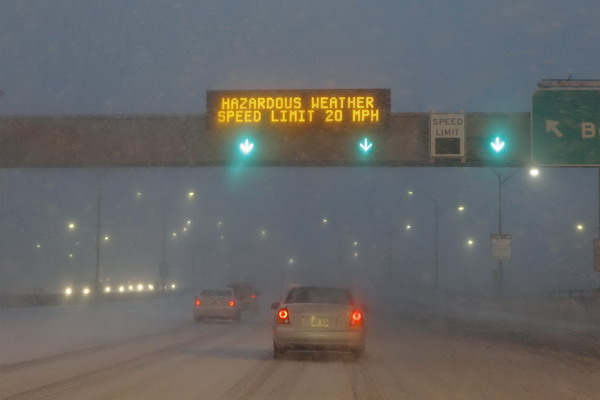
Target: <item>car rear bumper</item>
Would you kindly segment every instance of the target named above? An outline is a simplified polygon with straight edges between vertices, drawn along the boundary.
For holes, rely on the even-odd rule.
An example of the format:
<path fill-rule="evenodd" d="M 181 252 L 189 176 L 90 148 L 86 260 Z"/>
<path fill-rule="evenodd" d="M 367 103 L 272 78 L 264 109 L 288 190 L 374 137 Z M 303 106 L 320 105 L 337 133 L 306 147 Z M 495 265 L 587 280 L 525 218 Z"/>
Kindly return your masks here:
<path fill-rule="evenodd" d="M 194 318 L 214 318 L 231 319 L 235 319 L 240 316 L 240 312 L 238 309 L 229 307 L 195 307 L 194 310 Z"/>
<path fill-rule="evenodd" d="M 280 325 L 273 328 L 273 335 L 274 343 L 277 347 L 284 348 L 307 349 L 329 349 L 333 350 L 342 349 L 358 350 L 364 348 L 365 342 L 365 336 L 364 329 L 354 329 L 334 331 L 326 331 L 304 330 L 292 329 L 288 326 Z"/>

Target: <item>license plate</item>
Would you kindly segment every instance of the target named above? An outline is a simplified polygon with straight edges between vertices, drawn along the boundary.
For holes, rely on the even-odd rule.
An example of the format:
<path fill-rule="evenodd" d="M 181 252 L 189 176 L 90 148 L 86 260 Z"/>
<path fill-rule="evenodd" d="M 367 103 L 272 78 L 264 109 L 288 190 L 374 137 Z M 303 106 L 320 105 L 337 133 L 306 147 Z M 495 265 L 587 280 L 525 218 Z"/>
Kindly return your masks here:
<path fill-rule="evenodd" d="M 327 318 L 313 317 L 311 317 L 311 327 L 320 328 L 328 328 L 329 326 L 329 319 Z"/>

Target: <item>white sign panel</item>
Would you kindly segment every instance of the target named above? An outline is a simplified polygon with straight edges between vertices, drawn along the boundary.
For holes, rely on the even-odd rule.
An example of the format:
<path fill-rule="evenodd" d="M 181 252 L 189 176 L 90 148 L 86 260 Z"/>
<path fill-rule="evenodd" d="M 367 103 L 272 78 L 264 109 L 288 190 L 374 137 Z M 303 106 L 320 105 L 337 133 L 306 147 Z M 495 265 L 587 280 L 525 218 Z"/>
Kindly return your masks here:
<path fill-rule="evenodd" d="M 510 260 L 512 255 L 511 252 L 511 234 L 491 234 L 491 247 L 492 257 L 497 260 Z"/>
<path fill-rule="evenodd" d="M 430 113 L 430 157 L 465 157 L 465 117 L 463 113 Z"/>

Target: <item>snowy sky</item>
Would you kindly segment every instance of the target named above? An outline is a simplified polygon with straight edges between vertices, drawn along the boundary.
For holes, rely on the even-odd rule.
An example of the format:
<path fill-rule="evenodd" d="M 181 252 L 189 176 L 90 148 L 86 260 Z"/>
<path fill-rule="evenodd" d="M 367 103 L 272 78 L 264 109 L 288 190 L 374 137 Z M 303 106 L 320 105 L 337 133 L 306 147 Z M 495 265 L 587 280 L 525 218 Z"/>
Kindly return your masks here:
<path fill-rule="evenodd" d="M 206 89 L 362 88 L 373 87 L 392 88 L 392 111 L 528 111 L 534 85 L 542 78 L 598 78 L 600 26 L 597 20 L 600 4 L 597 0 L 567 0 L 497 1 L 459 0 L 451 2 L 425 0 L 319 1 L 243 0 L 214 1 L 150 0 L 107 1 L 54 0 L 3 0 L 0 5 L 0 114 L 203 113 Z"/>

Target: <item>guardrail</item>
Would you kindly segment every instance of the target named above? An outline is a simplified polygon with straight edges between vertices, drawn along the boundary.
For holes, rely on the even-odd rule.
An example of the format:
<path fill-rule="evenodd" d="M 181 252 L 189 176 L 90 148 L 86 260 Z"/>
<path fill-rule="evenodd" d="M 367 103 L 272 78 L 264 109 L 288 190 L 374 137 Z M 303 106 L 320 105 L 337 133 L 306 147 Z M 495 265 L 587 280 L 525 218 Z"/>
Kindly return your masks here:
<path fill-rule="evenodd" d="M 159 290 L 155 291 L 150 291 L 140 292 L 136 291 L 121 293 L 105 293 L 85 295 L 77 294 L 69 295 L 52 293 L 36 294 L 0 294 L 0 308 L 28 307 L 35 306 L 67 305 L 103 302 L 109 302 L 139 300 L 169 296 L 182 293 L 180 290 L 172 290 L 166 291 Z"/>

